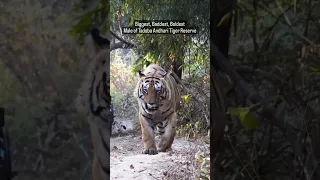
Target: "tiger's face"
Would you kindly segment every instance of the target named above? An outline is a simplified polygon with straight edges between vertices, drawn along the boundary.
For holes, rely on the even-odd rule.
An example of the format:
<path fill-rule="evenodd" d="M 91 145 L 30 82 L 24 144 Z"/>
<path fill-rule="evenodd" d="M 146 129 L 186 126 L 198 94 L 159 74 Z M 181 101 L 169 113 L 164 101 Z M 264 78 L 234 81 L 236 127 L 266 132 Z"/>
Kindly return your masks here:
<path fill-rule="evenodd" d="M 143 76 L 141 80 L 142 80 L 141 85 L 139 89 L 138 97 L 140 100 L 142 106 L 146 111 L 146 112 L 150 114 L 154 114 L 158 109 L 161 105 L 161 101 L 165 99 L 166 98 L 165 87 L 162 79 L 154 77 L 147 77 L 143 75 L 141 76 Z"/>

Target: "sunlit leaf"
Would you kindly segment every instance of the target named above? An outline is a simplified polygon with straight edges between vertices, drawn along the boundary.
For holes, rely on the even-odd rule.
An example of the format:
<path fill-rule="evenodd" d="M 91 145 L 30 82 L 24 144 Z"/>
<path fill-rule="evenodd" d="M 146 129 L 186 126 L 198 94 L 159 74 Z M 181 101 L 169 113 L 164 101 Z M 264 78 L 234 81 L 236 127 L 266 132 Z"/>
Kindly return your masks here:
<path fill-rule="evenodd" d="M 188 103 L 192 102 L 192 101 L 189 95 L 182 95 L 181 98 L 183 98 L 186 103 Z"/>
<path fill-rule="evenodd" d="M 223 16 L 217 26 L 219 27 L 220 26 L 225 23 L 227 23 L 231 16 L 231 12 L 229 12 Z"/>
<path fill-rule="evenodd" d="M 251 108 L 247 108 L 249 107 L 245 108 L 228 108 L 228 110 L 227 112 L 232 116 L 239 118 L 240 122 L 242 126 L 248 129 L 255 129 L 259 128 L 260 124 L 260 121 L 256 118 L 254 114 L 251 110 Z"/>
<path fill-rule="evenodd" d="M 234 117 L 238 117 L 240 113 L 241 109 L 242 108 L 228 108 L 227 113 Z"/>
<path fill-rule="evenodd" d="M 315 66 L 311 66 L 310 68 L 312 72 L 320 72 L 320 69 L 319 68 Z"/>
<path fill-rule="evenodd" d="M 202 175 L 199 177 L 203 180 L 209 180 L 209 178 L 203 175 Z"/>
<path fill-rule="evenodd" d="M 203 157 L 204 156 L 200 155 L 198 161 L 198 162 L 200 165 L 203 161 Z"/>

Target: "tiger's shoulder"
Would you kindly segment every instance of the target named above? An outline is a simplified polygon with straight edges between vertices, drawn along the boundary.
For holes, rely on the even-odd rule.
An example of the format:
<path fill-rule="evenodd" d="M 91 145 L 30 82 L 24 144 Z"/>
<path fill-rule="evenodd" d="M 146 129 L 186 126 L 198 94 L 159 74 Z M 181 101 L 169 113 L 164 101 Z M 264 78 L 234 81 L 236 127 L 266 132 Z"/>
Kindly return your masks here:
<path fill-rule="evenodd" d="M 97 36 L 91 35 L 88 42 L 90 48 L 93 48 L 88 67 L 86 70 L 84 78 L 80 87 L 78 90 L 77 95 L 75 102 L 78 111 L 84 112 L 87 115 L 89 115 L 91 110 L 90 108 L 94 102 L 92 102 L 93 89 L 98 86 L 99 79 L 104 79 L 105 82 L 107 82 L 107 86 L 109 86 L 110 78 L 110 42 L 104 42 L 100 39 L 93 39 Z M 102 46 L 97 46 L 98 42 L 104 45 Z"/>

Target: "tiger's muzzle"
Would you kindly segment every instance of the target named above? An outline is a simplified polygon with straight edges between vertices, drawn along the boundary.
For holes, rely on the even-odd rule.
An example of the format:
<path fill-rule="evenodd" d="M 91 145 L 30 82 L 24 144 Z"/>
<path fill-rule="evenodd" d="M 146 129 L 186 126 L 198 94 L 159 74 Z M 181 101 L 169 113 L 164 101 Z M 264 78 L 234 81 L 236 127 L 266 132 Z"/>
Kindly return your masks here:
<path fill-rule="evenodd" d="M 155 103 L 145 103 L 145 106 L 147 110 L 151 112 L 159 110 L 158 109 L 158 105 Z"/>

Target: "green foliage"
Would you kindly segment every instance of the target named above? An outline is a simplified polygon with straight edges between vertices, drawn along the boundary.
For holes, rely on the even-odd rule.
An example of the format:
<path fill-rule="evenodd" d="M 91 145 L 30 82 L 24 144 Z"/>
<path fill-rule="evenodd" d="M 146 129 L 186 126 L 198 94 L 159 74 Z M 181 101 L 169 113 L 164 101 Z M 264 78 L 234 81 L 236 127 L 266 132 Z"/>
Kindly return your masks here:
<path fill-rule="evenodd" d="M 0 14 L 1 27 L 0 38 L 1 53 L 0 62 L 0 106 L 5 108 L 5 118 L 11 139 L 14 164 L 28 171 L 32 167 L 33 174 L 42 175 L 29 179 L 49 179 L 54 174 L 60 174 L 54 178 L 64 178 L 75 179 L 86 178 L 85 171 L 82 175 L 76 174 L 71 176 L 64 168 L 56 168 L 67 166 L 74 170 L 74 161 L 69 159 L 77 159 L 77 167 L 87 160 L 80 159 L 85 151 L 89 152 L 90 146 L 90 140 L 86 139 L 89 135 L 87 124 L 84 114 L 75 112 L 74 100 L 81 81 L 84 77 L 84 72 L 87 65 L 87 57 L 86 50 L 76 45 L 68 33 L 72 21 L 69 4 L 74 2 L 12 0 L 3 2 Z M 70 134 L 82 131 L 80 137 L 82 142 L 77 142 Z M 65 153 L 67 148 L 72 154 Z M 84 145 L 81 151 L 78 145 Z M 88 141 L 88 145 L 80 144 Z"/>
<path fill-rule="evenodd" d="M 189 95 L 182 95 L 181 98 L 183 98 L 186 103 L 188 103 L 192 102 L 192 100 Z"/>
<path fill-rule="evenodd" d="M 206 158 L 202 155 L 201 155 L 198 161 L 199 164 L 201 164 L 200 170 L 201 168 L 200 175 L 200 179 L 203 180 L 210 180 L 210 158 Z"/>
<path fill-rule="evenodd" d="M 196 139 L 200 137 L 204 134 L 204 130 L 206 130 L 207 126 L 207 124 L 202 118 L 200 115 L 192 114 L 192 112 L 189 112 L 185 110 L 185 107 L 181 110 L 184 115 L 179 117 L 179 119 L 192 118 L 192 121 L 188 123 L 184 124 L 181 124 L 178 129 L 177 132 L 180 136 L 183 136 L 189 138 L 194 138 Z M 196 118 L 197 116 L 201 118 L 198 119 Z M 195 102 L 190 102 L 190 104 L 194 103 Z"/>
<path fill-rule="evenodd" d="M 186 45 L 194 38 L 204 37 L 209 34 L 208 26 L 209 18 L 208 13 L 209 9 L 209 0 L 195 2 L 190 0 L 184 1 L 179 0 L 169 1 L 162 0 L 157 2 L 151 1 L 110 1 L 110 14 L 111 28 L 115 31 L 120 31 L 119 26 L 119 20 L 121 20 L 120 26 L 132 26 L 135 19 L 136 20 L 186 20 L 189 27 L 197 27 L 199 34 L 194 36 L 186 35 L 155 35 L 151 34 L 129 35 L 125 39 L 135 43 L 138 56 L 145 56 L 146 54 L 150 54 L 164 67 L 168 68 L 171 63 L 173 56 L 175 61 L 183 62 L 185 58 L 184 53 L 186 49 Z M 78 38 L 78 40 L 82 41 L 84 36 L 92 27 L 93 21 L 98 28 L 104 22 L 98 18 L 99 20 L 94 19 L 99 8 L 95 6 L 94 10 L 85 13 L 80 19 L 77 25 L 75 25 L 71 31 L 72 35 Z M 134 73 L 143 68 L 148 59 L 146 58 L 139 57 L 135 63 L 135 66 L 133 70 Z M 82 1 L 80 7 L 84 6 Z M 105 15 L 104 17 L 110 17 Z"/>
<path fill-rule="evenodd" d="M 256 129 L 260 127 L 260 121 L 256 118 L 254 114 L 251 110 L 251 108 L 228 108 L 227 112 L 232 116 L 239 118 L 240 122 L 242 125 L 244 127 L 248 129 Z"/>
<path fill-rule="evenodd" d="M 319 73 L 320 72 L 320 68 L 319 68 L 315 66 L 311 66 L 310 69 L 312 72 L 318 72 Z"/>
<path fill-rule="evenodd" d="M 132 95 L 136 84 L 136 77 L 132 75 L 132 67 L 125 64 L 121 62 L 117 62 L 120 60 L 116 58 L 115 58 L 113 62 L 111 64 L 111 83 L 110 90 L 112 99 L 112 103 L 115 110 L 115 116 L 120 117 L 133 118 L 134 114 L 135 116 L 137 112 L 137 102 L 136 104 L 135 99 Z"/>
<path fill-rule="evenodd" d="M 75 18 L 75 22 L 76 20 L 78 22 L 72 27 L 70 31 L 70 35 L 71 35 L 77 39 L 78 43 L 82 44 L 84 41 L 84 37 L 89 33 L 92 28 L 99 27 L 102 25 L 101 29 L 102 33 L 106 33 L 109 31 L 110 27 L 110 22 L 108 18 L 106 17 L 109 17 L 110 9 L 110 1 L 108 0 L 100 0 L 100 2 L 96 8 L 92 10 L 86 11 L 90 8 L 83 8 L 83 1 L 76 5 L 75 9 L 79 10 L 80 9 L 84 10 L 85 12 L 80 16 Z"/>
<path fill-rule="evenodd" d="M 147 53 L 147 55 L 143 57 L 144 56 L 138 56 L 138 57 L 134 62 L 134 66 L 132 70 L 132 72 L 135 76 L 139 70 L 142 71 L 143 71 L 143 69 L 147 67 L 145 66 L 149 63 L 158 63 L 157 58 L 155 58 L 153 54 L 149 53 Z"/>
<path fill-rule="evenodd" d="M 220 21 L 217 26 L 218 26 L 218 27 L 223 25 L 224 24 L 228 21 L 230 20 L 231 16 L 231 12 L 229 12 L 225 14 Z"/>
<path fill-rule="evenodd" d="M 201 42 L 201 43 L 196 40 L 193 43 L 189 42 L 185 52 L 185 56 L 183 68 L 183 72 L 190 78 L 196 79 L 200 78 L 209 74 L 210 69 L 209 68 L 209 43 Z"/>
<path fill-rule="evenodd" d="M 236 117 L 241 121 L 228 121 L 228 129 L 224 140 L 229 141 L 230 147 L 224 148 L 223 162 L 217 166 L 224 167 L 225 179 L 266 179 L 285 180 L 299 178 L 302 173 L 319 171 L 318 167 L 312 165 L 308 166 L 299 166 L 292 168 L 291 164 L 298 164 L 299 160 L 291 160 L 310 157 L 310 151 L 303 151 L 315 146 L 312 142 L 318 142 L 318 137 L 311 135 L 301 139 L 300 134 L 308 134 L 316 125 L 313 119 L 317 117 L 319 98 L 319 65 L 312 63 L 310 57 L 319 57 L 318 39 L 319 25 L 314 19 L 319 19 L 319 4 L 314 1 L 249 1 L 239 1 L 233 21 L 234 25 L 230 41 L 229 57 L 233 65 L 239 74 L 259 95 L 264 103 L 263 113 L 252 108 L 248 108 L 248 99 L 240 100 L 238 94 L 227 97 L 227 105 L 231 107 L 245 107 L 243 108 L 229 108 L 228 113 L 232 116 Z M 310 122 L 308 127 L 301 128 L 305 122 Z M 241 86 L 235 85 L 236 94 Z M 247 71 L 239 70 L 243 67 L 248 67 Z M 290 161 L 289 166 L 282 163 Z M 244 128 L 238 128 L 240 123 Z M 255 129 L 249 132 L 245 129 Z M 279 79 L 285 83 L 279 83 Z M 259 114 L 259 120 L 255 116 Z M 309 179 L 317 177 L 315 175 Z M 315 112 L 310 114 L 306 112 Z"/>

